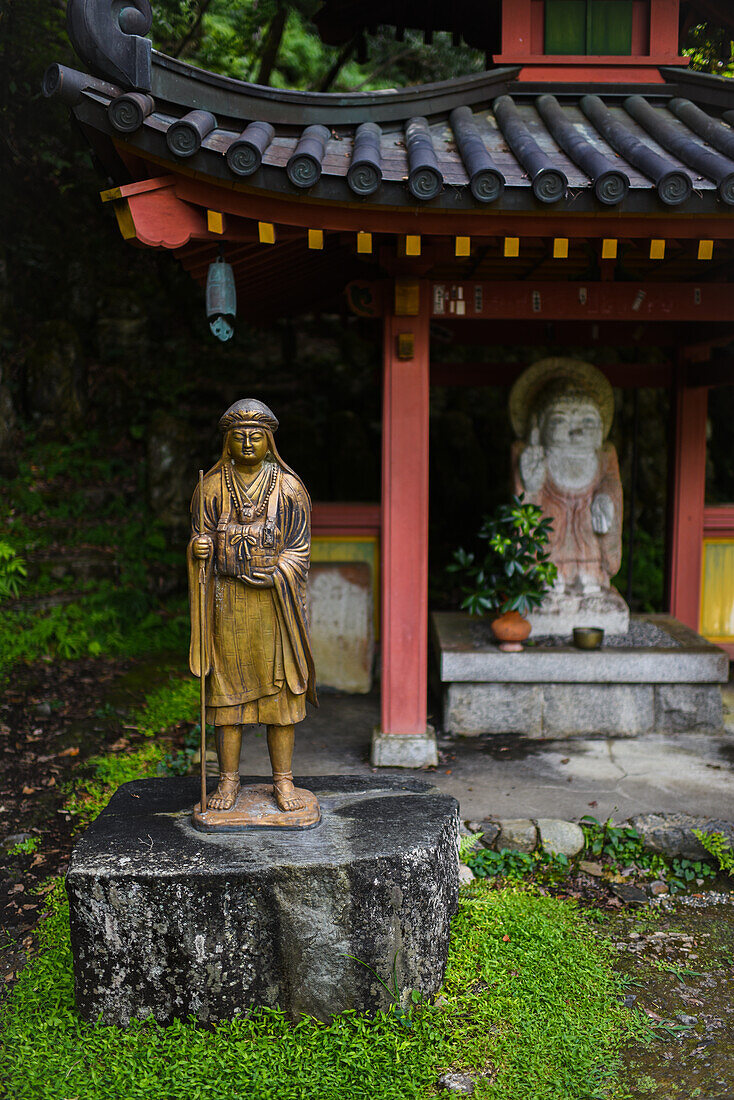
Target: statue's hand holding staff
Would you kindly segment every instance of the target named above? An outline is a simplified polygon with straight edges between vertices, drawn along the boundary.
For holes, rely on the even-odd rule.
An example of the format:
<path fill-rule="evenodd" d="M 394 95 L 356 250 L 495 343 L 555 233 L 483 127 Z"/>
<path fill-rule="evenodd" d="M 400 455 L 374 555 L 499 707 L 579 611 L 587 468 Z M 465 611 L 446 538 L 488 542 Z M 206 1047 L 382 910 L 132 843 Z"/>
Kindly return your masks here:
<path fill-rule="evenodd" d="M 195 559 L 199 561 L 206 561 L 211 555 L 213 551 L 213 541 L 210 536 L 205 534 L 196 536 L 192 542 L 192 552 Z"/>

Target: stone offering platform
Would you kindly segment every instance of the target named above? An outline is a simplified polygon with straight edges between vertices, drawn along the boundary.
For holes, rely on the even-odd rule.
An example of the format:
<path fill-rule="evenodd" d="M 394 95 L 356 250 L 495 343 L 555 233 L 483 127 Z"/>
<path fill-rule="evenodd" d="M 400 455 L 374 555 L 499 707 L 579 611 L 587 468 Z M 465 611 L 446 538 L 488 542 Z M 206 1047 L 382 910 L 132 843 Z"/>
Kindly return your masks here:
<path fill-rule="evenodd" d="M 632 616 L 629 635 L 609 639 L 600 650 L 589 652 L 555 640 L 528 647 L 518 654 L 503 653 L 490 639 L 488 623 L 463 613 L 436 613 L 431 617 L 435 663 L 443 704 L 443 726 L 446 731 L 459 734 L 522 734 L 528 737 L 551 738 L 589 734 L 632 736 L 648 733 L 723 732 L 723 715 L 720 685 L 728 680 L 729 661 L 726 653 L 668 615 Z"/>
<path fill-rule="evenodd" d="M 189 816 L 198 798 L 198 778 L 140 780 L 123 785 L 77 843 L 67 875 L 77 1006 L 83 1018 L 121 1025 L 151 1016 L 163 1023 L 191 1015 L 204 1022 L 243 1016 L 253 1005 L 280 1006 L 291 1020 L 308 1013 L 322 1019 L 351 1008 L 363 1011 L 389 1008 L 389 997 L 369 966 L 390 986 L 395 963 L 399 993 L 406 999 L 414 988 L 432 996 L 441 985 L 447 960 L 450 918 L 456 910 L 458 890 L 458 802 L 422 781 L 408 777 L 327 776 L 297 779 L 298 785 L 314 792 L 321 804 L 322 822 L 311 830 L 205 834 L 194 829 Z M 263 782 L 261 777 L 242 777 L 243 784 Z"/>

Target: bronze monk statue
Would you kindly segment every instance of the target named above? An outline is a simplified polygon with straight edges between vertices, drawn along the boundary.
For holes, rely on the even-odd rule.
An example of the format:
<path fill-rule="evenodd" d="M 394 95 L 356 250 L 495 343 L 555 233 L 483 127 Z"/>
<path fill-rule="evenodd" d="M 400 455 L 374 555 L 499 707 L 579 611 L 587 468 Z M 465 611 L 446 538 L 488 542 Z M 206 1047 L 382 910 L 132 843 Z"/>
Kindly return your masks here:
<path fill-rule="evenodd" d="M 273 437 L 279 423 L 269 407 L 256 399 L 242 399 L 231 406 L 218 422 L 224 438 L 221 458 L 203 478 L 203 510 L 198 486 L 191 503 L 192 534 L 188 549 L 191 626 L 190 669 L 199 677 L 203 647 L 206 682 L 206 722 L 215 726 L 219 776 L 217 791 L 208 799 L 208 811 L 233 811 L 240 795 L 239 762 L 244 725 L 261 723 L 267 727 L 267 742 L 273 777 L 272 795 L 281 814 L 275 824 L 283 824 L 283 814 L 293 814 L 294 824 L 313 824 L 296 811 L 308 811 L 314 796 L 294 788 L 292 770 L 295 725 L 306 716 L 306 699 L 317 705 L 306 606 L 306 583 L 310 560 L 310 498 L 301 480 L 280 457 Z M 204 620 L 202 632 L 197 595 L 201 562 L 204 566 Z"/>

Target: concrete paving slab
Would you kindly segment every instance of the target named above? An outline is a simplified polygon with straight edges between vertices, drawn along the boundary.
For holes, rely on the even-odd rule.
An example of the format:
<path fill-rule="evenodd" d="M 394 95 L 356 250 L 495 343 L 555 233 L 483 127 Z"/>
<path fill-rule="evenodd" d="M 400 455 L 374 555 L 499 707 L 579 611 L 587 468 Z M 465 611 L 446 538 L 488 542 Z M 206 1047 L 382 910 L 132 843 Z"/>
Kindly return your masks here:
<path fill-rule="evenodd" d="M 541 817 L 577 819 L 587 812 L 600 819 L 610 815 L 619 820 L 637 812 L 682 812 L 734 820 L 734 725 L 725 734 L 648 734 L 637 739 L 589 738 L 541 740 L 509 736 L 450 737 L 439 734 L 440 766 L 415 773 L 429 777 L 441 790 L 459 799 L 463 819 Z M 375 693 L 365 696 L 323 694 L 319 710 L 310 709 L 307 719 L 298 727 L 294 771 L 301 775 L 332 774 L 374 774 L 369 759 L 372 731 L 379 719 L 379 697 Z M 244 738 L 241 768 L 243 774 L 267 774 L 268 768 L 264 729 L 258 728 Z M 379 769 L 381 774 L 406 774 L 399 770 Z"/>

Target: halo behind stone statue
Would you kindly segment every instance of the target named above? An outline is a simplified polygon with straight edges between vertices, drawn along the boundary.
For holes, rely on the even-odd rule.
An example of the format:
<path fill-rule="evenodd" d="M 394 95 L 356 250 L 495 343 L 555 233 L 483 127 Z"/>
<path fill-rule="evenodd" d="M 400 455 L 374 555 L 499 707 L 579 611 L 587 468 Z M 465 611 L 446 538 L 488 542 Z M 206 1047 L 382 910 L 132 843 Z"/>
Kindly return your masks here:
<path fill-rule="evenodd" d="M 596 367 L 583 361 L 561 357 L 552 357 L 535 362 L 520 376 L 512 388 L 509 400 L 509 408 L 512 425 L 517 438 L 527 439 L 530 418 L 541 392 L 551 384 L 565 379 L 571 388 L 584 392 L 597 406 L 601 414 L 605 440 L 611 428 L 614 410 L 613 390 L 608 380 Z"/>

